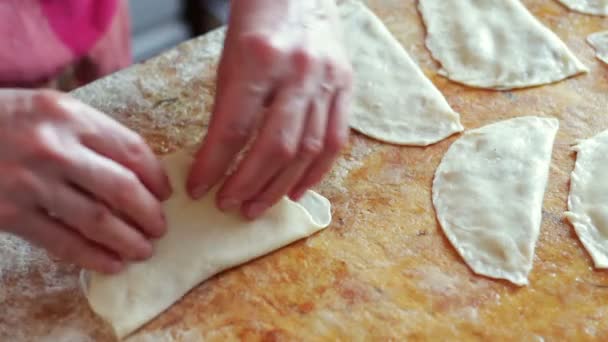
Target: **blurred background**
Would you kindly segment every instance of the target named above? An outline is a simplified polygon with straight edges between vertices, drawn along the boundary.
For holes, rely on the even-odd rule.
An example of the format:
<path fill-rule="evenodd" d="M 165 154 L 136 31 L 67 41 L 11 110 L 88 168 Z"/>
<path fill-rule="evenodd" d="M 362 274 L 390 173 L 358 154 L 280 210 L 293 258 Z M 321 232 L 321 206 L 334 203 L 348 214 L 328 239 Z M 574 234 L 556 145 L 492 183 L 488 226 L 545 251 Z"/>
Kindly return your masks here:
<path fill-rule="evenodd" d="M 225 23 L 228 15 L 229 0 L 129 0 L 133 40 L 133 54 L 136 61 L 141 61 L 156 55 L 186 40 L 204 33 Z"/>

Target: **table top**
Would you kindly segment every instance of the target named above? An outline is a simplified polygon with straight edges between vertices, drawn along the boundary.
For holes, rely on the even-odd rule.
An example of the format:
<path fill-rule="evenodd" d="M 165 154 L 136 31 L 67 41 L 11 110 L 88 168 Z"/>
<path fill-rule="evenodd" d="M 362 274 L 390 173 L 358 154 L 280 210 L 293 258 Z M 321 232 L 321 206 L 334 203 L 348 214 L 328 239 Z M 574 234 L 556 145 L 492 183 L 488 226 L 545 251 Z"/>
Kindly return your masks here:
<path fill-rule="evenodd" d="M 608 128 L 608 66 L 601 64 L 585 41 L 587 34 L 608 28 L 608 20 L 570 12 L 553 0 L 523 0 L 528 9 L 562 38 L 575 54 L 591 69 L 590 73 L 555 84 L 526 90 L 499 92 L 473 89 L 453 83 L 437 75 L 438 67 L 424 46 L 424 30 L 414 0 L 366 0 L 458 113 L 467 130 L 519 115 L 546 115 L 560 119 L 543 211 L 543 220 L 529 286 L 520 288 L 508 283 L 474 275 L 445 238 L 436 220 L 431 201 L 431 184 L 435 169 L 454 137 L 427 148 L 400 147 L 383 144 L 354 133 L 330 175 L 315 189 L 332 201 L 334 220 L 328 229 L 256 260 L 223 273 L 201 284 L 134 336 L 135 341 L 260 340 L 519 340 L 529 341 L 570 340 L 608 340 L 608 273 L 594 270 L 591 261 L 565 218 L 569 176 L 576 158 L 569 148 L 577 139 L 586 138 Z M 73 95 L 103 111 L 141 133 L 159 154 L 197 143 L 206 128 L 214 93 L 214 75 L 224 31 L 216 31 L 181 45 L 159 57 L 120 72 L 75 91 Z M 44 253 L 12 237 L 0 236 L 0 340 L 99 341 L 112 340 L 110 328 L 93 315 L 77 285 L 78 268 L 51 260 Z"/>

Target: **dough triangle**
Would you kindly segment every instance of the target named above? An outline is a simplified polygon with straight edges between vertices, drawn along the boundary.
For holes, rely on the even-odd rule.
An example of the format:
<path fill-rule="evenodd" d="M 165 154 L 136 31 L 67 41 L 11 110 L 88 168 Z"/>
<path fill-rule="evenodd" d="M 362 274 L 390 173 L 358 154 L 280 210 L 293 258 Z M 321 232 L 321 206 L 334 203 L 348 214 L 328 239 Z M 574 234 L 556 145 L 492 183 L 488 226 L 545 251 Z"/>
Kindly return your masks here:
<path fill-rule="evenodd" d="M 556 0 L 568 8 L 574 11 L 585 14 L 604 16 L 608 16 L 608 0 Z"/>
<path fill-rule="evenodd" d="M 355 72 L 355 91 L 350 126 L 364 135 L 386 142 L 395 144 L 424 146 L 438 142 L 453 134 L 463 130 L 458 114 L 452 110 L 443 96 L 428 79 L 403 48 L 378 18 L 360 2 L 348 1 L 339 7 L 344 31 L 345 43 Z"/>
<path fill-rule="evenodd" d="M 595 55 L 598 59 L 604 63 L 608 64 L 608 31 L 599 31 L 601 32 L 596 32 L 589 35 L 587 39 L 588 44 L 592 46 L 595 51 Z"/>

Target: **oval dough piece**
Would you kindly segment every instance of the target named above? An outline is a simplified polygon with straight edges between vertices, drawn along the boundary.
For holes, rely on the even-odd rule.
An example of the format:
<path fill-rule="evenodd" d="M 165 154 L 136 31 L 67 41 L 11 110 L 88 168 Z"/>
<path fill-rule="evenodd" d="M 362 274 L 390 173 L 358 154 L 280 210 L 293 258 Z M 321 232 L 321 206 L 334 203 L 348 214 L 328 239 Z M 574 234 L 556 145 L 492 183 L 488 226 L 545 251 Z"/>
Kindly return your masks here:
<path fill-rule="evenodd" d="M 606 16 L 608 15 L 608 0 L 556 0 L 571 10 L 579 12 L 585 14 L 595 15 Z"/>
<path fill-rule="evenodd" d="M 328 226 L 331 220 L 330 203 L 326 198 L 310 191 L 297 203 L 286 198 L 282 200 L 261 217 L 253 222 L 246 221 L 236 214 L 226 214 L 216 209 L 213 193 L 198 201 L 192 201 L 184 189 L 188 170 L 192 160 L 189 153 L 182 151 L 162 158 L 174 190 L 172 197 L 163 205 L 168 224 L 168 232 L 163 238 L 155 242 L 155 254 L 145 262 L 131 264 L 121 273 L 109 276 L 97 273 L 82 273 L 83 287 L 91 309 L 112 325 L 117 336 L 122 339 L 165 310 L 198 284 L 223 270 L 249 261 L 314 233 Z"/>
<path fill-rule="evenodd" d="M 426 44 L 435 59 L 441 63 L 442 67 L 439 73 L 456 82 L 475 87 L 502 90 L 535 86 L 556 82 L 589 70 L 569 51 L 565 44 L 551 31 L 540 23 L 518 0 L 419 0 L 419 7 L 427 32 Z"/>
<path fill-rule="evenodd" d="M 386 142 L 395 144 L 424 146 L 438 142 L 453 134 L 463 130 L 458 114 L 452 110 L 443 96 L 427 78 L 385 26 L 372 12 L 359 2 L 347 1 L 339 7 L 345 34 L 345 44 L 354 69 L 355 77 L 355 91 L 350 126 L 364 135 Z"/>
<path fill-rule="evenodd" d="M 517 285 L 528 284 L 527 276 L 532 267 L 534 250 L 540 228 L 543 198 L 546 186 L 554 138 L 558 128 L 558 120 L 550 118 L 530 117 L 518 117 L 466 132 L 460 139 L 453 143 L 443 158 L 436 172 L 432 190 L 433 202 L 439 222 L 448 239 L 474 272 L 488 277 L 505 279 Z"/>
<path fill-rule="evenodd" d="M 587 41 L 594 49 L 596 58 L 597 58 L 608 65 L 608 31 L 602 31 L 591 34 L 587 37 Z"/>
<path fill-rule="evenodd" d="M 582 141 L 573 148 L 577 153 L 575 167 L 571 175 L 570 192 L 568 199 L 568 211 L 565 215 L 573 225 L 578 236 L 584 246 L 591 256 L 597 268 L 608 268 L 608 129 L 592 138 Z"/>

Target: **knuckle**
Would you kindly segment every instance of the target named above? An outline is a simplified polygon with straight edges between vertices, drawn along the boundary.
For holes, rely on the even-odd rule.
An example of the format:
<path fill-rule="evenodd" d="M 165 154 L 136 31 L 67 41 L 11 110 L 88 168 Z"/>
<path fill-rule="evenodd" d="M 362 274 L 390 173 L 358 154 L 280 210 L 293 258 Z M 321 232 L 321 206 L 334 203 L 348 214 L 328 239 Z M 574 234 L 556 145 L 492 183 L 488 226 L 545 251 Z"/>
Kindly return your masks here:
<path fill-rule="evenodd" d="M 307 137 L 301 142 L 300 153 L 299 151 L 300 156 L 307 158 L 311 158 L 316 156 L 320 154 L 323 148 L 323 142 L 317 138 Z"/>
<path fill-rule="evenodd" d="M 340 68 L 341 69 L 335 61 L 331 59 L 327 58 L 322 62 L 325 73 L 325 77 L 326 81 L 331 82 L 336 82 L 340 77 L 341 72 Z"/>
<path fill-rule="evenodd" d="M 343 86 L 350 87 L 350 86 L 353 82 L 354 74 L 352 67 L 350 65 L 346 65 L 348 66 L 337 67 L 335 72 L 336 76 L 336 80 L 340 82 Z"/>
<path fill-rule="evenodd" d="M 40 183 L 32 172 L 24 169 L 18 169 L 13 173 L 12 178 L 12 183 L 16 190 L 22 193 L 27 194 L 32 194 L 36 195 L 40 193 L 41 189 Z"/>
<path fill-rule="evenodd" d="M 241 51 L 246 51 L 260 67 L 271 67 L 273 64 L 281 54 L 281 50 L 272 40 L 267 34 L 256 32 L 242 35 L 239 40 Z"/>
<path fill-rule="evenodd" d="M 128 155 L 130 159 L 137 161 L 142 161 L 147 157 L 148 153 L 148 147 L 146 143 L 142 137 L 136 134 L 129 140 L 129 141 L 125 143 L 125 148 Z"/>
<path fill-rule="evenodd" d="M 53 132 L 49 126 L 41 125 L 32 132 L 29 141 L 29 147 L 32 154 L 32 159 L 62 165 L 68 164 L 69 160 L 66 153 L 67 149 L 63 149 L 58 145 L 62 144 L 57 140 L 61 139 L 55 135 L 58 133 Z"/>
<path fill-rule="evenodd" d="M 111 211 L 104 205 L 100 203 L 96 203 L 91 209 L 91 211 L 90 215 L 93 223 L 99 224 L 102 225 L 110 220 L 110 219 L 112 215 Z"/>
<path fill-rule="evenodd" d="M 240 123 L 236 122 L 226 126 L 222 129 L 219 130 L 219 137 L 220 143 L 229 144 L 240 145 L 244 145 L 248 141 L 250 133 L 249 127 Z"/>
<path fill-rule="evenodd" d="M 318 58 L 308 50 L 302 48 L 298 48 L 292 52 L 291 58 L 296 68 L 296 71 L 301 74 L 307 74 L 314 70 L 314 69 L 318 64 Z"/>
<path fill-rule="evenodd" d="M 121 207 L 125 206 L 132 202 L 133 198 L 139 193 L 140 182 L 136 175 L 132 172 L 127 172 L 117 183 L 117 187 L 114 192 L 114 196 L 113 200 L 115 204 Z"/>
<path fill-rule="evenodd" d="M 54 90 L 48 89 L 44 89 L 37 91 L 33 94 L 32 99 L 33 103 L 36 108 L 43 109 L 47 109 L 53 107 L 57 102 L 63 95 L 59 92 Z"/>
<path fill-rule="evenodd" d="M 292 159 L 296 156 L 297 151 L 295 145 L 292 141 L 293 140 L 289 138 L 284 134 L 280 134 L 275 140 L 272 146 L 271 152 L 272 150 L 273 157 L 281 161 L 288 161 Z"/>

